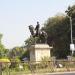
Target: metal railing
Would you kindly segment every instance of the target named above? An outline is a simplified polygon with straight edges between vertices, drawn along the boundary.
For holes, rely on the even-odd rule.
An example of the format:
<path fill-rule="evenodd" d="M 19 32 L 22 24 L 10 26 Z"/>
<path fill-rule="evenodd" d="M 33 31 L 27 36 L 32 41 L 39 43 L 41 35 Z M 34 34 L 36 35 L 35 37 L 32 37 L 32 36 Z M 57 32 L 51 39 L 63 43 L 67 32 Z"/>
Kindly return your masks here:
<path fill-rule="evenodd" d="M 59 60 L 57 61 L 45 61 L 31 62 L 5 62 L 7 63 L 1 62 L 0 65 L 0 75 L 23 75 L 21 74 L 25 75 L 23 74 L 36 73 L 45 73 L 49 72 L 47 73 L 52 72 L 58 72 L 71 71 L 75 71 L 75 61 L 70 61 L 66 60 L 62 61 L 63 60 Z"/>

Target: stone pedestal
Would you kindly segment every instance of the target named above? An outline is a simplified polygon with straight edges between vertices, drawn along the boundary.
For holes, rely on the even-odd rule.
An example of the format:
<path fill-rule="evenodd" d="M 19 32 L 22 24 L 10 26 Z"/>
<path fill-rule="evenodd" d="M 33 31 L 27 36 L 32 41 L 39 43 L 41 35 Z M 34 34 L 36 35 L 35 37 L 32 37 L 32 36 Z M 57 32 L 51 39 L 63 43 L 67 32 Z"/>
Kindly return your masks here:
<path fill-rule="evenodd" d="M 41 58 L 47 57 L 51 57 L 50 52 L 50 51 L 52 47 L 48 47 L 50 46 L 47 44 L 34 44 L 36 45 L 32 45 L 29 50 L 30 50 L 30 61 L 36 61 L 34 62 L 41 61 L 43 59 Z"/>

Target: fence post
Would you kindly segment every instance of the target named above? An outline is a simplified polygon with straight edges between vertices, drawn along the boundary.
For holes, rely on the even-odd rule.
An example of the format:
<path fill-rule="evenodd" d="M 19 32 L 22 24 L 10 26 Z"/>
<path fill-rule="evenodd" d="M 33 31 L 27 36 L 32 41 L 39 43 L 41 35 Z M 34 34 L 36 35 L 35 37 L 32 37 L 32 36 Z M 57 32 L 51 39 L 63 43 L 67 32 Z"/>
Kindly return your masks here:
<path fill-rule="evenodd" d="M 2 75 L 2 63 L 0 63 L 0 75 Z"/>

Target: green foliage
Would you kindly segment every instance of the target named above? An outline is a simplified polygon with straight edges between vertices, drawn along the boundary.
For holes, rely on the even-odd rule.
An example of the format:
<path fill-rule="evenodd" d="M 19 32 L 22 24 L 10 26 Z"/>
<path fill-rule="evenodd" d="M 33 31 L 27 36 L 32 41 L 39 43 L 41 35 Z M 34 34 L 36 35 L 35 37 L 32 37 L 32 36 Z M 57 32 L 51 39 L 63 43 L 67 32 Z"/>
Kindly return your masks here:
<path fill-rule="evenodd" d="M 2 58 L 7 57 L 8 53 L 8 49 L 5 49 L 5 48 L 1 41 L 2 40 L 2 36 L 4 35 L 0 34 L 0 58 Z"/>
<path fill-rule="evenodd" d="M 9 53 L 9 58 L 15 58 L 13 57 L 17 58 L 15 57 L 19 58 L 22 57 L 23 53 L 24 55 L 25 50 L 21 47 L 14 47 Z"/>
<path fill-rule="evenodd" d="M 75 6 L 74 4 L 71 8 L 70 5 L 67 10 L 64 12 L 66 12 L 68 16 L 74 17 L 75 15 Z"/>
<path fill-rule="evenodd" d="M 23 53 L 25 54 L 21 54 L 23 55 L 19 58 L 21 59 L 26 58 L 24 57 L 29 58 L 29 50 L 27 50 Z"/>
<path fill-rule="evenodd" d="M 44 28 L 45 30 L 48 34 L 48 43 L 49 45 L 53 45 L 53 50 L 54 48 L 53 52 L 53 55 L 57 57 L 58 58 L 66 58 L 66 56 L 70 54 L 70 48 L 69 50 L 70 40 L 70 25 L 69 18 L 65 15 L 56 15 L 56 16 L 49 18 L 45 24 L 44 23 Z M 75 34 L 75 21 L 73 21 L 75 17 L 75 5 L 70 8 L 68 8 L 68 12 L 69 11 L 67 14 L 72 16 L 73 28 L 73 37 Z"/>
<path fill-rule="evenodd" d="M 28 47 L 35 43 L 35 39 L 33 37 L 29 37 L 31 38 L 28 38 L 25 42 L 26 47 Z"/>
<path fill-rule="evenodd" d="M 28 47 L 36 43 L 37 42 L 38 43 L 40 38 L 38 37 L 33 38 L 35 37 L 29 37 L 31 38 L 28 38 L 25 42 L 26 47 Z"/>
<path fill-rule="evenodd" d="M 72 22 L 72 29 L 73 39 L 75 39 L 75 6 L 74 4 L 71 8 L 70 5 L 67 10 L 65 11 L 67 14 L 69 19 L 71 16 Z M 74 41 L 75 43 L 75 40 Z"/>
<path fill-rule="evenodd" d="M 68 55 L 70 51 L 69 50 L 70 37 L 69 33 L 70 35 L 70 29 L 68 17 L 67 19 L 66 16 L 62 15 L 56 15 L 55 17 L 49 18 L 45 24 L 45 26 L 44 26 L 46 31 L 48 34 L 48 43 L 49 45 L 53 45 L 53 50 L 54 48 L 53 52 L 54 56 L 56 56 L 57 58 L 61 57 L 60 58 L 64 57 L 63 58 L 67 55 Z"/>
<path fill-rule="evenodd" d="M 23 66 L 25 71 L 29 71 L 30 68 L 28 63 L 23 63 Z"/>
<path fill-rule="evenodd" d="M 11 62 L 10 68 L 13 69 L 13 68 L 17 69 L 19 65 L 20 61 L 20 59 L 16 57 L 17 58 L 14 58 L 10 60 Z"/>

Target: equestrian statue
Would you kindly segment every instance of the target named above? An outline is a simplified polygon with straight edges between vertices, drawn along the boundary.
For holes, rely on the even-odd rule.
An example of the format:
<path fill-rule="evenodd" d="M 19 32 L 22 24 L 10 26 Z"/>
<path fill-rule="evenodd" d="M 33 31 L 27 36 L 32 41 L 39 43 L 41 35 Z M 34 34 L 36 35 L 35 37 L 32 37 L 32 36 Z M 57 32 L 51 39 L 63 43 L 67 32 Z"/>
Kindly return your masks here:
<path fill-rule="evenodd" d="M 48 35 L 47 34 L 44 30 L 40 29 L 40 25 L 38 21 L 37 24 L 35 28 L 34 29 L 33 25 L 29 25 L 29 29 L 33 38 L 36 38 L 37 36 L 38 40 L 37 42 L 36 41 L 35 39 L 36 44 L 37 43 L 43 43 L 47 43 L 47 39 Z"/>

